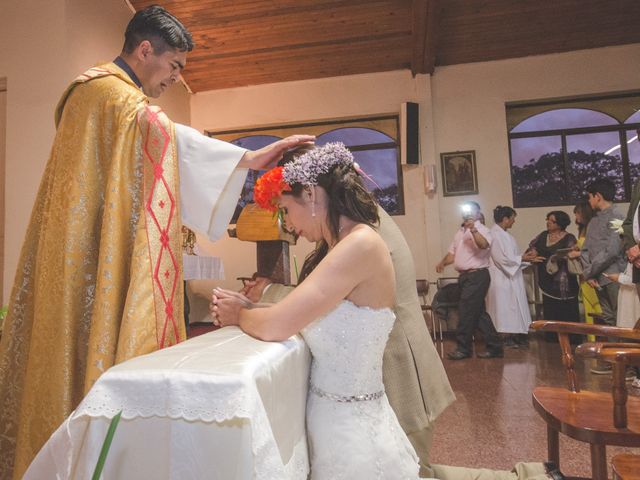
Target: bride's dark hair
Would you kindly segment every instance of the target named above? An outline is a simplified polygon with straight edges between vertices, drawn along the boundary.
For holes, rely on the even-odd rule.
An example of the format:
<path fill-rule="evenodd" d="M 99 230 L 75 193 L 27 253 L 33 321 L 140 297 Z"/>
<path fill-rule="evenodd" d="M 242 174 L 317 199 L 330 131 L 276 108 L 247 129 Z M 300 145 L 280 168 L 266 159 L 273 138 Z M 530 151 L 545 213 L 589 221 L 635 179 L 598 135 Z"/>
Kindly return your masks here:
<path fill-rule="evenodd" d="M 332 237 L 338 239 L 339 229 L 339 220 L 342 215 L 356 222 L 366 224 L 373 228 L 380 222 L 377 210 L 377 203 L 373 195 L 365 187 L 361 177 L 352 165 L 337 164 L 325 174 L 320 174 L 317 179 L 318 185 L 326 191 L 328 200 L 327 210 L 328 222 Z M 312 272 L 329 251 L 329 245 L 323 240 L 317 243 L 316 247 L 306 258 L 300 273 L 298 281 L 300 283 Z M 313 150 L 316 146 L 302 146 L 285 154 L 279 165 L 284 165 L 291 162 L 301 155 Z M 291 192 L 283 192 L 283 195 L 292 195 L 297 199 L 301 198 L 303 192 L 306 187 L 300 183 L 291 184 Z"/>

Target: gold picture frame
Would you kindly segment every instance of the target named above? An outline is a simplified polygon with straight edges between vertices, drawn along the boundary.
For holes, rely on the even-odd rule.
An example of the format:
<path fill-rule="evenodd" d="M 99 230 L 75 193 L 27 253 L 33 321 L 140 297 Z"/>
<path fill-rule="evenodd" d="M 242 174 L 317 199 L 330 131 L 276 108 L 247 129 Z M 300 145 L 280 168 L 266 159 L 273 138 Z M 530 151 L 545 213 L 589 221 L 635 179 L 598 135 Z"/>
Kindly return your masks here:
<path fill-rule="evenodd" d="M 478 185 L 475 150 L 468 151 L 446 152 L 440 154 L 443 185 L 443 196 L 452 196 L 478 194 Z"/>

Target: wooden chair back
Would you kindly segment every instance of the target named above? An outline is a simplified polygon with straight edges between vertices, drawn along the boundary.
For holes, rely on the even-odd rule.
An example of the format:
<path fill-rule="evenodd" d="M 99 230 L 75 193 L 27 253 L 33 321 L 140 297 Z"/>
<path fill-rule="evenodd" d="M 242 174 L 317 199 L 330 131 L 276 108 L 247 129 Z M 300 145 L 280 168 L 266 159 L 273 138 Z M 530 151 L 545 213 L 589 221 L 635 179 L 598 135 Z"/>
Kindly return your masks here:
<path fill-rule="evenodd" d="M 625 373 L 627 365 L 640 365 L 640 343 L 598 343 L 586 343 L 577 347 L 576 353 L 587 358 L 597 358 L 613 365 L 613 382 L 612 393 L 614 404 L 614 425 L 618 428 L 627 428 L 627 401 L 628 395 L 625 380 Z M 611 465 L 614 480 L 640 480 L 640 455 L 628 454 L 620 454 L 613 457 Z M 638 327 L 639 321 L 634 328 Z"/>
<path fill-rule="evenodd" d="M 640 318 L 633 329 L 603 325 L 593 325 L 580 323 L 556 321 L 540 320 L 532 322 L 531 327 L 535 330 L 545 332 L 557 332 L 562 353 L 562 362 L 565 369 L 568 387 L 572 392 L 580 392 L 580 387 L 577 378 L 575 368 L 575 361 L 570 342 L 569 334 L 593 335 L 601 337 L 619 338 L 631 340 L 640 341 Z"/>
<path fill-rule="evenodd" d="M 640 480 L 640 455 L 628 454 L 618 454 L 613 457 L 612 462 L 613 480 Z"/>
<path fill-rule="evenodd" d="M 428 302 L 429 284 L 428 280 L 424 279 L 416 279 L 416 287 L 418 296 L 420 300 L 421 305 L 425 306 Z"/>
<path fill-rule="evenodd" d="M 548 460 L 560 465 L 559 432 L 576 440 L 588 443 L 591 451 L 591 479 L 604 480 L 608 478 L 606 454 L 607 444 L 630 447 L 640 447 L 640 400 L 634 397 L 628 399 L 625 381 L 626 366 L 640 360 L 640 343 L 631 343 L 640 341 L 640 321 L 632 329 L 607 326 L 543 320 L 532 322 L 532 328 L 539 331 L 557 333 L 562 351 L 562 362 L 565 369 L 568 389 L 549 386 L 539 386 L 534 389 L 532 397 L 534 407 L 547 424 L 547 442 Z M 613 363 L 614 379 L 612 393 L 593 391 L 580 391 L 575 368 L 575 361 L 570 342 L 570 334 L 590 335 L 628 341 L 623 343 L 603 342 L 584 344 L 576 349 L 577 354 Z"/>
<path fill-rule="evenodd" d="M 593 342 L 580 345 L 576 348 L 576 354 L 588 358 L 596 358 L 608 363 L 612 364 L 613 370 L 612 394 L 614 405 L 614 426 L 617 428 L 627 428 L 627 412 L 626 405 L 628 397 L 625 377 L 627 366 L 632 365 L 640 365 L 640 343 L 611 343 Z"/>

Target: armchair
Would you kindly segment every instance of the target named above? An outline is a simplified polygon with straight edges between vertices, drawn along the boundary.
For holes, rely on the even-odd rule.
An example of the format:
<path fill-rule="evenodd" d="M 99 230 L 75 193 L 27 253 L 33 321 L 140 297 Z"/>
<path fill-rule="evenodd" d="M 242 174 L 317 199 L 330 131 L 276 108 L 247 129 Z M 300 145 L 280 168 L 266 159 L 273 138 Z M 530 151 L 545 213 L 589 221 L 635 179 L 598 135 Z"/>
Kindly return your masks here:
<path fill-rule="evenodd" d="M 562 362 L 566 372 L 567 388 L 541 386 L 534 389 L 532 396 L 533 406 L 547 424 L 548 460 L 560 466 L 559 443 L 560 432 L 576 440 L 589 443 L 591 452 L 592 479 L 597 480 L 607 480 L 606 445 L 613 445 L 635 447 L 640 447 L 640 397 L 627 397 L 624 382 L 626 360 L 621 360 L 617 355 L 616 344 L 602 343 L 578 348 L 578 353 L 587 356 L 603 358 L 602 360 L 614 362 L 614 380 L 613 393 L 582 390 L 579 385 L 575 369 L 575 362 L 570 343 L 569 334 L 591 335 L 636 341 L 640 341 L 640 330 L 637 323 L 633 329 L 598 325 L 578 324 L 569 322 L 539 320 L 532 323 L 532 328 L 538 331 L 558 333 L 562 355 Z M 640 344 L 621 344 L 631 345 L 631 349 L 640 353 Z M 621 409 L 627 406 L 627 415 L 623 414 Z M 631 355 L 626 359 L 636 358 Z"/>

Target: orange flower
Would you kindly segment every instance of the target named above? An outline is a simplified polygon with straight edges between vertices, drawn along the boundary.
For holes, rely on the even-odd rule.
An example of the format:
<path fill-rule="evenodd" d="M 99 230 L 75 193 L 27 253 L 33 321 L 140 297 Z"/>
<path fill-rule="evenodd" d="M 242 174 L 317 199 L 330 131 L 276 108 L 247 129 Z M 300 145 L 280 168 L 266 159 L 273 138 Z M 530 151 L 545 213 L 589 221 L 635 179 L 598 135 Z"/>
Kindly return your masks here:
<path fill-rule="evenodd" d="M 283 171 L 283 167 L 276 167 L 263 174 L 256 182 L 254 188 L 254 201 L 262 208 L 274 212 L 277 210 L 277 198 L 281 196 L 284 191 L 291 191 L 291 187 L 284 181 L 282 175 Z"/>

